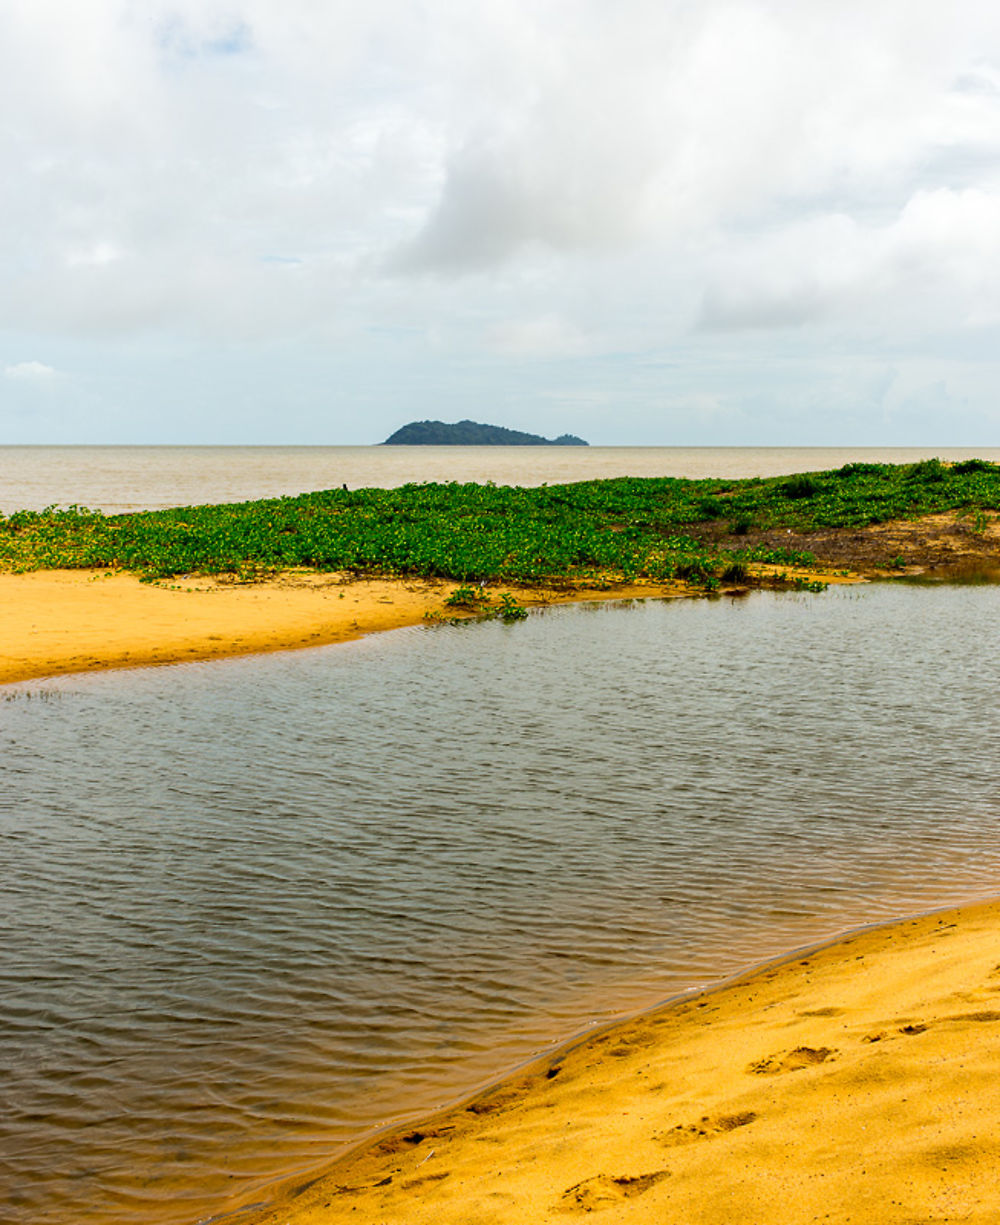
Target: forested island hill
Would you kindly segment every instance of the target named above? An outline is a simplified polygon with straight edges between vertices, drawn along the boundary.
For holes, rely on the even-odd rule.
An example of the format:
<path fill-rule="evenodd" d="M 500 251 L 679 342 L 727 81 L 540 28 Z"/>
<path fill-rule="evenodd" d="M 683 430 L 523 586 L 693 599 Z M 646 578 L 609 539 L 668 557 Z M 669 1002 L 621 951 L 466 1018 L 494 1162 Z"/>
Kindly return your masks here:
<path fill-rule="evenodd" d="M 446 423 L 439 421 L 412 422 L 395 431 L 382 445 L 528 446 L 589 446 L 586 441 L 572 434 L 564 434 L 554 439 L 548 439 L 541 436 L 504 427 L 478 423 L 467 419 L 456 423 Z"/>

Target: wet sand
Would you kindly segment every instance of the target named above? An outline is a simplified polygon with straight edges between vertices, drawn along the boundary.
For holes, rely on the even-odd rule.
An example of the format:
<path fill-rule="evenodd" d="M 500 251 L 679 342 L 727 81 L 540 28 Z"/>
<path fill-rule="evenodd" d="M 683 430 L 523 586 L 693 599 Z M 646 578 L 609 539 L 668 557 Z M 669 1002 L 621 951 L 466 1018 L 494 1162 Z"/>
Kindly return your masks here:
<path fill-rule="evenodd" d="M 0 575 L 0 606 L 4 628 L 0 640 L 0 683 L 99 669 L 192 661 L 344 641 L 375 631 L 420 622 L 425 611 L 441 605 L 442 593 L 428 583 L 344 582 L 337 576 L 293 576 L 251 585 L 228 584 L 208 578 L 181 579 L 162 584 L 144 584 L 131 574 L 100 571 L 48 571 Z"/>
<path fill-rule="evenodd" d="M 390 1225 L 496 1225 L 561 1222 L 599 1212 L 601 1222 L 790 1225 L 816 1221 L 881 1223 L 994 1222 L 1000 1218 L 998 1077 L 1000 1062 L 1000 902 L 939 913 L 868 931 L 761 968 L 723 987 L 596 1034 L 503 1082 L 478 1098 L 374 1141 L 310 1183 L 306 1175 L 283 1189 L 271 1207 L 237 1218 L 248 1225 L 332 1225 L 346 1221 Z"/>

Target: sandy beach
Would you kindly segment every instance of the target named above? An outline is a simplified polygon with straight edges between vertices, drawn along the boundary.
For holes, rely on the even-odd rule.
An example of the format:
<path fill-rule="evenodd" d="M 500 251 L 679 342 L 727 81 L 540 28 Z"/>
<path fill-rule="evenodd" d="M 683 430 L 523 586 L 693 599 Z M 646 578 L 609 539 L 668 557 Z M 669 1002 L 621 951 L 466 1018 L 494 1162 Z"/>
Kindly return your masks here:
<path fill-rule="evenodd" d="M 989 903 L 934 914 L 854 934 L 826 947 L 790 956 L 707 993 L 588 1037 L 472 1099 L 414 1126 L 387 1133 L 323 1173 L 290 1182 L 271 1208 L 239 1217 L 253 1225 L 331 1225 L 345 1221 L 387 1225 L 497 1225 L 563 1221 L 595 1213 L 605 1222 L 790 1225 L 818 1221 L 880 1223 L 995 1222 L 1000 1216 L 997 1076 L 1000 1070 L 1000 903 Z"/>
<path fill-rule="evenodd" d="M 144 584 L 131 574 L 105 571 L 47 570 L 22 574 L 0 573 L 0 607 L 4 632 L 0 636 L 0 684 L 83 671 L 185 662 L 343 642 L 376 632 L 424 623 L 427 617 L 462 615 L 443 603 L 457 583 L 431 580 L 359 579 L 338 574 L 289 573 L 264 581 L 243 584 L 195 576 L 160 584 Z M 510 591 L 524 606 L 535 607 L 577 600 L 619 599 L 689 595 L 683 585 L 641 583 L 600 590 L 560 590 L 509 586 L 490 592 L 495 602 L 500 590 Z"/>

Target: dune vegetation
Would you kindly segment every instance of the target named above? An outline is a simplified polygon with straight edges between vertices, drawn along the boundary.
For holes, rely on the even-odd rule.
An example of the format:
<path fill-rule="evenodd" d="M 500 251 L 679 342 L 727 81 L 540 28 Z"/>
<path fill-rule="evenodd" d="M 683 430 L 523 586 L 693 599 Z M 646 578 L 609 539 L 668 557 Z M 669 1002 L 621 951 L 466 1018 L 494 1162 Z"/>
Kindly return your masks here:
<path fill-rule="evenodd" d="M 0 568 L 15 572 L 48 568 L 121 568 L 153 580 L 184 574 L 228 574 L 247 580 L 297 568 L 365 575 L 439 577 L 463 582 L 548 583 L 611 579 L 681 580 L 711 590 L 722 582 L 743 580 L 754 562 L 804 568 L 815 560 L 807 549 L 781 547 L 774 533 L 783 529 L 797 534 L 845 529 L 951 511 L 969 516 L 970 530 L 980 530 L 1000 506 L 1000 465 L 973 459 L 949 466 L 933 459 L 907 465 L 854 463 L 835 470 L 764 479 L 619 478 L 528 488 L 487 484 L 412 484 L 397 488 L 335 489 L 258 501 L 110 515 L 75 506 L 0 515 Z"/>

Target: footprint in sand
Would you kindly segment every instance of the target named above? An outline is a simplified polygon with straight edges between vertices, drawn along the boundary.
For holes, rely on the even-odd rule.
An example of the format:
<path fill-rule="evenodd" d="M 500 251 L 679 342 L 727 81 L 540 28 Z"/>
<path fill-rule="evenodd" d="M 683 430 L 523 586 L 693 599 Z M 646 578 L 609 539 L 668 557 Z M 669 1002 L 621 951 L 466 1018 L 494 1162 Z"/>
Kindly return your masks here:
<path fill-rule="evenodd" d="M 610 1208 L 617 1204 L 645 1193 L 657 1183 L 669 1176 L 669 1170 L 661 1170 L 643 1175 L 615 1177 L 601 1174 L 568 1188 L 561 1196 L 559 1210 L 572 1213 L 588 1213 Z"/>
<path fill-rule="evenodd" d="M 990 1011 L 985 1011 L 940 1018 L 945 1021 L 993 1021 L 1000 1020 L 1000 1012 Z M 895 1032 L 905 1036 L 915 1036 L 927 1032 L 931 1024 L 920 1021 L 913 1021 L 897 1026 Z M 893 1039 L 893 1035 L 886 1030 L 879 1030 L 864 1035 L 859 1039 L 862 1043 L 871 1044 Z"/>
<path fill-rule="evenodd" d="M 750 1073 L 758 1075 L 772 1075 L 796 1071 L 820 1064 L 836 1056 L 838 1052 L 830 1047 L 812 1048 L 803 1046 L 786 1053 L 779 1053 L 753 1063 L 747 1068 Z"/>
<path fill-rule="evenodd" d="M 390 1136 L 378 1144 L 374 1151 L 386 1155 L 392 1155 L 410 1150 L 421 1144 L 426 1140 L 446 1137 L 449 1132 L 454 1130 L 453 1124 L 437 1129 L 427 1129 L 423 1131 L 416 1130 L 408 1133 Z"/>
<path fill-rule="evenodd" d="M 421 1176 L 404 1181 L 399 1184 L 402 1190 L 410 1190 L 428 1184 L 442 1181 L 450 1176 L 450 1172 L 439 1172 Z"/>
<path fill-rule="evenodd" d="M 653 1138 L 660 1143 L 669 1147 L 683 1145 L 725 1134 L 754 1122 L 759 1117 L 753 1110 L 739 1113 L 714 1117 L 705 1116 L 699 1122 L 690 1124 L 679 1124 L 666 1132 L 656 1134 Z"/>

